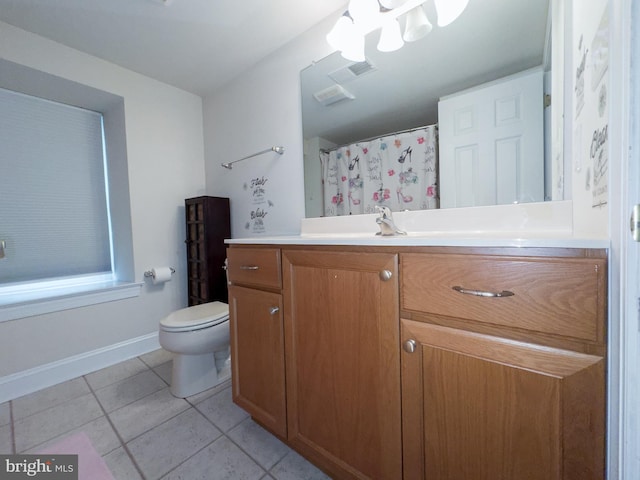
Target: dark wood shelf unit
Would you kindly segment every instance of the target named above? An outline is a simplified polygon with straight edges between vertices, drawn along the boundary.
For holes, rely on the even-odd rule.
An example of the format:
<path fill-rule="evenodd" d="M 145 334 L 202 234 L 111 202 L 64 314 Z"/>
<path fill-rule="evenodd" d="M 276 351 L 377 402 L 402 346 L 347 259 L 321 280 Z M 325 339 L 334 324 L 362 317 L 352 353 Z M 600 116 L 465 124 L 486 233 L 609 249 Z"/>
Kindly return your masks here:
<path fill-rule="evenodd" d="M 228 198 L 205 196 L 185 199 L 186 245 L 188 276 L 188 302 L 189 306 L 215 301 L 228 302 L 227 282 L 224 267 L 226 255 L 226 247 L 223 240 L 230 238 L 230 211 Z"/>

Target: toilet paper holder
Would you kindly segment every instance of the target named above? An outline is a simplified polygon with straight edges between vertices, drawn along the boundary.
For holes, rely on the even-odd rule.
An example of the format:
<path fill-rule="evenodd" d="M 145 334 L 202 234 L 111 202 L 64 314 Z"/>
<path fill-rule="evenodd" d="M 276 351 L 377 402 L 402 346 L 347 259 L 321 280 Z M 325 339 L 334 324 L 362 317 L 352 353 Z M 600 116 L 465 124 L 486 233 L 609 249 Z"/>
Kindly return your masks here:
<path fill-rule="evenodd" d="M 153 277 L 154 275 L 153 271 L 151 270 L 149 270 L 144 272 L 144 277 Z M 174 274 L 176 270 L 173 267 L 169 267 L 170 270 L 172 274 Z"/>

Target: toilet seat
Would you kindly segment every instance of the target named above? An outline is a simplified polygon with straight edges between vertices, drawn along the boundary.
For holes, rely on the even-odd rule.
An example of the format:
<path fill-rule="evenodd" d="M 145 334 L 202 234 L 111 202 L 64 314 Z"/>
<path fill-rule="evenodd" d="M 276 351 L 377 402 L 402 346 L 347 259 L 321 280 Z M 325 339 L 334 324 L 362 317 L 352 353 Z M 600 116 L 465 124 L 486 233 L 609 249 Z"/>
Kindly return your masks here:
<path fill-rule="evenodd" d="M 172 313 L 160 321 L 160 328 L 165 331 L 170 332 L 174 332 L 195 331 L 214 326 L 228 320 L 229 314 L 228 304 L 220 302 L 211 302 L 178 310 Z"/>

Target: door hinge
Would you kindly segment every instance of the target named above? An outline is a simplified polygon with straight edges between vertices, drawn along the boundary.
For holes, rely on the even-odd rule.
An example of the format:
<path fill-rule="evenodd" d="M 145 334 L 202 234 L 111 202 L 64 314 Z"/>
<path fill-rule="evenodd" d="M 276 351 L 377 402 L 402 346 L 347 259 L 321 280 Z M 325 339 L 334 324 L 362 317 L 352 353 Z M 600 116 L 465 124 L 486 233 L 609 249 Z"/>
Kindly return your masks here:
<path fill-rule="evenodd" d="M 551 95 L 549 94 L 544 94 L 543 98 L 543 102 L 544 108 L 546 108 L 551 106 Z"/>
<path fill-rule="evenodd" d="M 633 207 L 630 222 L 630 228 L 632 235 L 634 241 L 640 242 L 640 204 L 638 204 Z"/>

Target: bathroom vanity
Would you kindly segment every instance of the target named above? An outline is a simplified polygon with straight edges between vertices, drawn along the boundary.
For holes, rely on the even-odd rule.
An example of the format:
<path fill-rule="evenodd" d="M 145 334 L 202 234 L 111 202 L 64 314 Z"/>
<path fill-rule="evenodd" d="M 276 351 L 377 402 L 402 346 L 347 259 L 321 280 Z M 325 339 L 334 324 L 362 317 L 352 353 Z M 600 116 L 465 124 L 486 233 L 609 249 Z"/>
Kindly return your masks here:
<path fill-rule="evenodd" d="M 584 242 L 539 241 L 503 242 L 422 240 L 409 238 L 391 241 L 302 237 L 228 241 L 233 382 L 234 401 L 249 412 L 254 419 L 336 479 L 481 479 L 603 480 L 605 468 L 606 249 Z"/>

